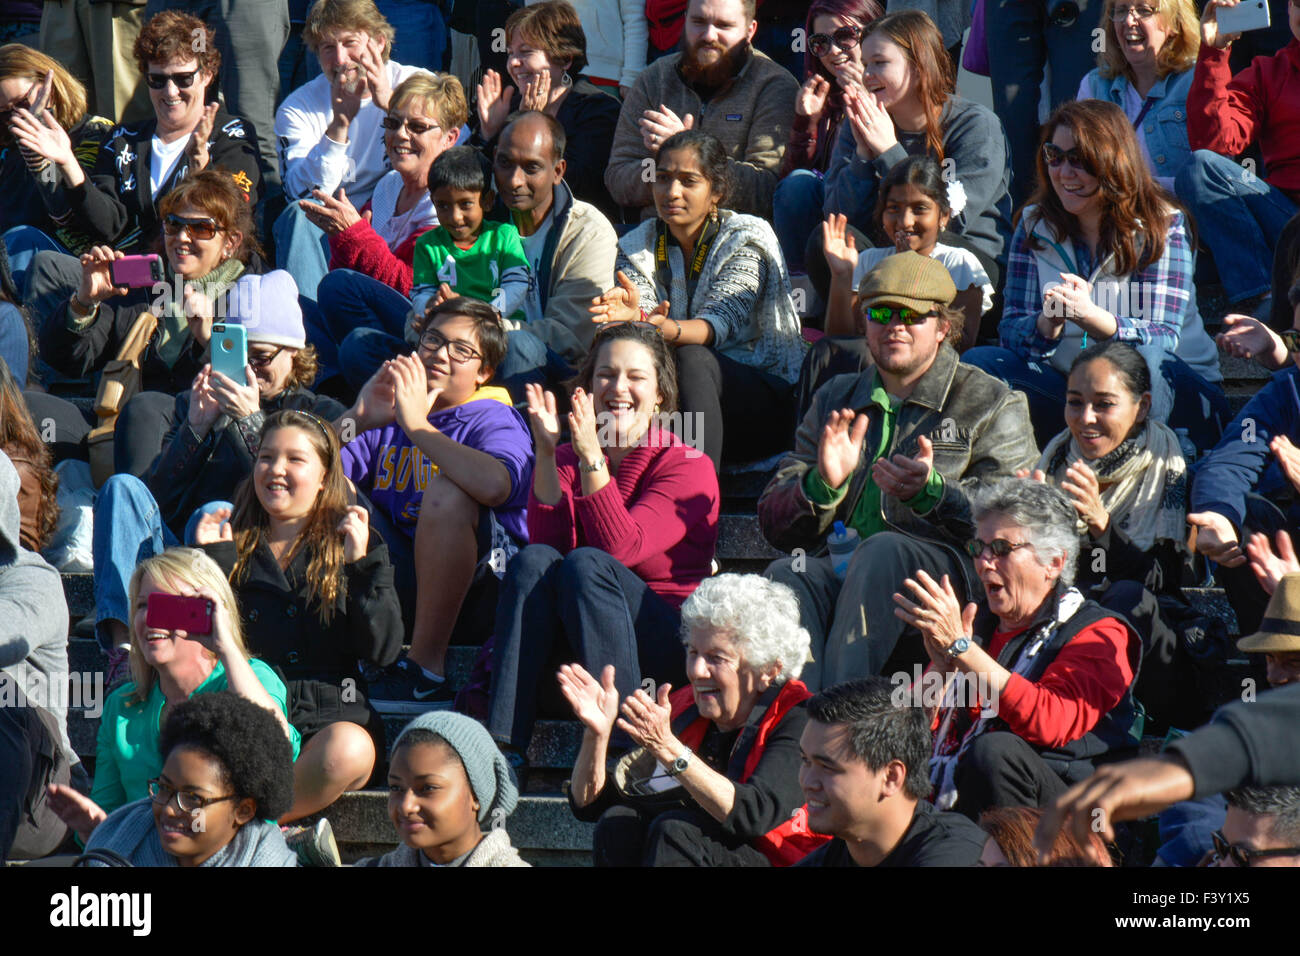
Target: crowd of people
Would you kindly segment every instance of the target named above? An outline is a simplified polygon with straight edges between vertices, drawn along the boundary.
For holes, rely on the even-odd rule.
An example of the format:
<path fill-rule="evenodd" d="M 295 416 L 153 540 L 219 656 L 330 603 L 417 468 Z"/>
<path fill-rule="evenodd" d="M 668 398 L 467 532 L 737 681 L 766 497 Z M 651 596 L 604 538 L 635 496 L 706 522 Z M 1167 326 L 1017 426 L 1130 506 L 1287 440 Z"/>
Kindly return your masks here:
<path fill-rule="evenodd" d="M 505 826 L 529 780 L 529 746 L 539 719 L 577 720 L 583 737 L 565 789 L 573 816 L 593 823 L 596 866 L 1116 866 L 1116 823 L 1160 814 L 1162 865 L 1300 865 L 1300 756 L 1292 742 L 1300 664 L 1300 390 L 1300 156 L 1288 128 L 1300 102 L 1300 5 L 1273 3 L 1276 30 L 1228 34 L 1217 21 L 1237 0 L 1106 0 L 1098 5 L 981 0 L 968 47 L 969 4 L 864 0 L 549 0 L 501 3 L 292 0 L 260 3 L 0 3 L 0 668 L 0 862 L 73 851 L 82 866 L 339 866 L 327 811 L 344 793 L 386 786 L 396 849 L 359 866 L 526 866 Z M 95 613 L 83 625 L 104 651 L 106 692 L 90 773 L 67 737 L 70 622 L 57 571 L 93 570 Z M 761 574 L 722 573 L 716 554 L 729 473 L 766 473 L 756 524 L 779 557 Z M 1256 360 L 1274 375 L 1234 416 L 1219 369 L 1222 354 Z M 1184 593 L 1214 578 L 1244 635 L 1236 645 Z M 995 109 L 957 95 L 957 67 L 986 61 Z M 469 685 L 450 675 L 451 645 L 480 648 Z M 1197 294 L 1216 285 L 1230 311 L 1208 327 Z M 1142 741 L 1164 736 L 1163 753 L 1137 760 Z"/>

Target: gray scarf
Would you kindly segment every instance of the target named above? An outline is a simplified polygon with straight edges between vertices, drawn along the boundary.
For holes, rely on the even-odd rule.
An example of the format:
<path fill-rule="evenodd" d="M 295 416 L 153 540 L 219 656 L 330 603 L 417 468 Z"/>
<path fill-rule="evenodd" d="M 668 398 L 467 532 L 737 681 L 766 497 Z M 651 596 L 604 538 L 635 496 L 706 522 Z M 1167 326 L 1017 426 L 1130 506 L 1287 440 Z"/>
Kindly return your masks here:
<path fill-rule="evenodd" d="M 115 852 L 137 867 L 177 867 L 177 861 L 162 848 L 153 816 L 151 800 L 147 797 L 125 805 L 112 813 L 94 831 L 86 846 L 86 851 L 105 849 Z M 262 820 L 253 820 L 241 828 L 227 845 L 203 863 L 202 867 L 298 867 L 297 856 L 287 845 L 278 825 Z M 98 861 L 89 861 L 88 866 L 106 866 Z"/>

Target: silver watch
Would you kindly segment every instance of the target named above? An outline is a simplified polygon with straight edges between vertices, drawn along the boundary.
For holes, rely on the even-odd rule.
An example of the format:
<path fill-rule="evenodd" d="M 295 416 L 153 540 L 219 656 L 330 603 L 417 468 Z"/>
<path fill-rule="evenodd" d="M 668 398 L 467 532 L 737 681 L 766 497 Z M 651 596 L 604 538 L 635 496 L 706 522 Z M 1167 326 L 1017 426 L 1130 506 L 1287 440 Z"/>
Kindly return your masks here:
<path fill-rule="evenodd" d="M 693 754 L 688 747 L 682 754 L 675 758 L 667 770 L 669 777 L 675 777 L 679 775 L 687 769 Z"/>
<path fill-rule="evenodd" d="M 598 458 L 594 458 L 588 461 L 579 461 L 579 470 L 586 473 L 592 473 L 602 471 L 606 468 L 606 463 L 603 457 Z"/>

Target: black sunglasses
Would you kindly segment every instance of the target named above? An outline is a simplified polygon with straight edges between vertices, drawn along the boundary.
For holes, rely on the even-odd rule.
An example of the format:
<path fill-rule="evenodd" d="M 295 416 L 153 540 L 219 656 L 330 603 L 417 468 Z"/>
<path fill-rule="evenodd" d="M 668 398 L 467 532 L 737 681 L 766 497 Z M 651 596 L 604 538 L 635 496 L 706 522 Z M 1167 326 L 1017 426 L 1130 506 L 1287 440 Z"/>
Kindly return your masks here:
<path fill-rule="evenodd" d="M 169 80 L 174 82 L 179 89 L 187 89 L 191 87 L 200 71 L 196 69 L 191 71 L 174 73 L 156 73 L 150 72 L 146 74 L 146 80 L 149 88 L 156 90 L 165 89 Z"/>
<path fill-rule="evenodd" d="M 1215 855 L 1221 859 L 1231 858 L 1238 867 L 1247 868 L 1252 865 L 1252 861 L 1284 856 L 1300 855 L 1300 847 L 1290 847 L 1259 850 L 1228 843 L 1221 831 L 1215 831 L 1212 835 L 1212 839 Z"/>
<path fill-rule="evenodd" d="M 247 356 L 248 364 L 254 368 L 263 368 L 269 365 L 284 350 L 285 346 L 281 346 L 268 353 L 254 353 L 249 351 Z"/>
<path fill-rule="evenodd" d="M 924 313 L 905 307 L 895 308 L 887 306 L 873 306 L 864 310 L 867 317 L 870 321 L 883 325 L 888 325 L 897 318 L 900 323 L 909 327 L 918 324 L 922 324 L 931 317 L 937 317 L 939 313 L 934 310 Z"/>
<path fill-rule="evenodd" d="M 847 52 L 860 43 L 861 37 L 861 29 L 853 25 L 839 27 L 831 34 L 813 33 L 808 39 L 808 49 L 814 56 L 821 57 L 827 55 L 831 50 L 832 43 Z"/>
<path fill-rule="evenodd" d="M 966 545 L 967 552 L 973 558 L 977 558 L 984 554 L 986 549 L 991 550 L 995 557 L 1002 558 L 1021 548 L 1033 546 L 1030 542 L 1013 543 L 997 537 L 991 541 L 986 542 L 978 538 L 972 538 Z"/>
<path fill-rule="evenodd" d="M 212 239 L 220 230 L 217 223 L 212 218 L 197 218 L 183 217 L 173 214 L 169 214 L 164 218 L 163 225 L 164 232 L 168 235 L 177 235 L 184 227 L 192 239 L 203 241 Z"/>
<path fill-rule="evenodd" d="M 1066 151 L 1053 143 L 1049 142 L 1043 144 L 1043 151 L 1046 164 L 1051 168 L 1055 169 L 1067 161 L 1071 167 L 1093 176 L 1093 171 L 1087 161 L 1083 160 L 1076 147 Z"/>

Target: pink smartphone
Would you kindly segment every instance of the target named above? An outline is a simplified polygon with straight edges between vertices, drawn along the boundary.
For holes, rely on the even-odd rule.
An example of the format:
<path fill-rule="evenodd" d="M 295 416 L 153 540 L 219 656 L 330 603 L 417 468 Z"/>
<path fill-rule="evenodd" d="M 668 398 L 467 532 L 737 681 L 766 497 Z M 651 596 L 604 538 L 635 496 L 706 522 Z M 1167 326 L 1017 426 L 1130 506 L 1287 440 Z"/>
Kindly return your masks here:
<path fill-rule="evenodd" d="M 153 629 L 173 631 L 182 630 L 192 634 L 211 634 L 213 609 L 212 603 L 205 598 L 170 594 L 162 592 L 153 592 L 148 597 L 146 616 L 146 626 Z"/>
<path fill-rule="evenodd" d="M 164 279 L 161 258 L 156 254 L 126 256 L 113 262 L 110 269 L 111 277 L 114 286 L 131 288 L 150 287 Z"/>

